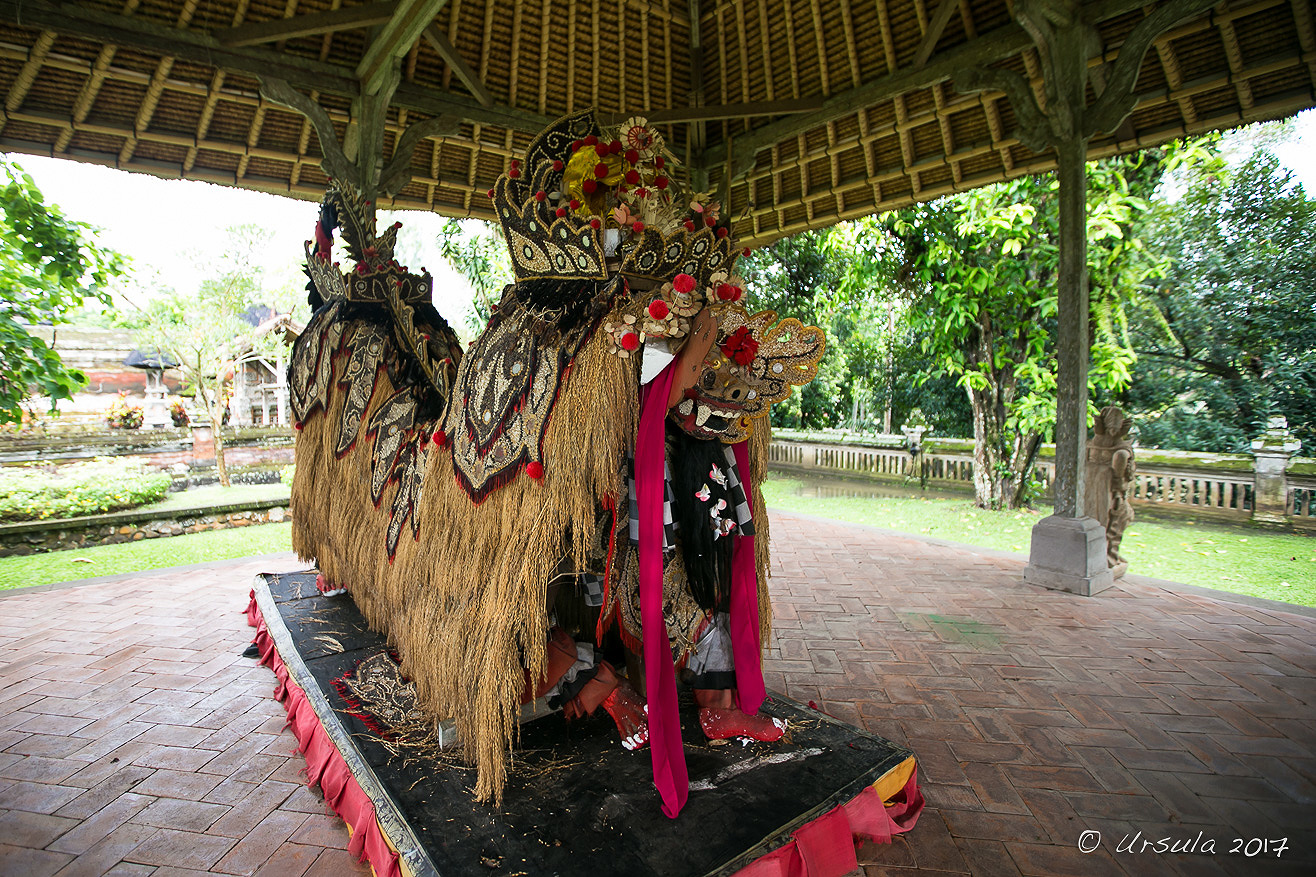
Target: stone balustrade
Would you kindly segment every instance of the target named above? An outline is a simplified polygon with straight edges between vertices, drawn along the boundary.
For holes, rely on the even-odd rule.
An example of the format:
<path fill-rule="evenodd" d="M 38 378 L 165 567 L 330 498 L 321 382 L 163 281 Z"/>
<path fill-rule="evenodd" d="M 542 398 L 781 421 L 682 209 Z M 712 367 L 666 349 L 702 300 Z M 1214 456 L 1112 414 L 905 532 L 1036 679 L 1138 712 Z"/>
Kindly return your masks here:
<path fill-rule="evenodd" d="M 1139 448 L 1136 452 L 1136 470 L 1130 500 L 1136 508 L 1222 521 L 1253 521 L 1316 530 L 1316 459 L 1295 457 L 1298 447 L 1282 417 L 1272 418 L 1265 435 L 1254 442 L 1252 454 L 1216 454 Z M 770 465 L 774 470 L 822 475 L 854 476 L 948 489 L 972 490 L 973 442 L 965 439 L 924 437 L 917 458 L 908 451 L 901 435 L 837 436 L 779 431 L 770 447 Z M 1033 470 L 1045 496 L 1049 494 L 1054 475 L 1053 446 L 1043 445 Z"/>

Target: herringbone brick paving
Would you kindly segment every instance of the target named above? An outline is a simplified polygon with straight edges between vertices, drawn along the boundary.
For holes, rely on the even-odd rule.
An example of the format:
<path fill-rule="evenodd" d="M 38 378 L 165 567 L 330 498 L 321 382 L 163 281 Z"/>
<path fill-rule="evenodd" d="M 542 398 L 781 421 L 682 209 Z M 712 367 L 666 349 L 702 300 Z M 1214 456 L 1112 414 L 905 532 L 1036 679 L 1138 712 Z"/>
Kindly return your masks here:
<path fill-rule="evenodd" d="M 774 640 L 765 669 L 768 685 L 915 750 L 928 806 L 915 829 L 889 846 L 865 846 L 860 854 L 867 875 L 935 872 L 989 874 L 1316 874 L 1316 831 L 1308 811 L 1316 793 L 1316 620 L 1296 614 L 1130 583 L 1088 599 L 1022 585 L 1020 562 L 854 526 L 775 516 Z M 238 656 L 251 635 L 241 611 L 254 573 L 295 564 L 287 558 L 263 558 L 194 570 L 147 573 L 52 591 L 11 594 L 0 605 L 0 875 L 367 874 L 344 852 L 346 829 L 304 785 L 268 670 Z M 1230 854 L 1235 839 L 1288 842 L 1283 856 Z M 1162 837 L 1168 845 L 1196 842 L 1196 854 L 1155 851 Z M 1078 850 L 1084 831 L 1102 832 L 1095 852 Z"/>

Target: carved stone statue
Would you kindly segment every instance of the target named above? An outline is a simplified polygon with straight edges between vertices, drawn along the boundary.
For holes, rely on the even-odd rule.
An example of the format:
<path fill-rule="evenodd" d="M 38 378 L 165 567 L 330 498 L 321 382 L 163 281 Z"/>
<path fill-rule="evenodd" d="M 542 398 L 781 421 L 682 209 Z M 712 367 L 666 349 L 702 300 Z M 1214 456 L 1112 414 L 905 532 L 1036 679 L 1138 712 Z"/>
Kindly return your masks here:
<path fill-rule="evenodd" d="M 1134 449 L 1128 436 L 1132 423 L 1117 406 L 1108 406 L 1101 411 L 1094 424 L 1094 434 L 1087 444 L 1085 479 L 1085 515 L 1099 521 L 1106 528 L 1108 565 L 1117 579 L 1127 570 L 1127 560 L 1118 552 L 1124 532 L 1135 517 L 1127 496 L 1135 472 Z"/>

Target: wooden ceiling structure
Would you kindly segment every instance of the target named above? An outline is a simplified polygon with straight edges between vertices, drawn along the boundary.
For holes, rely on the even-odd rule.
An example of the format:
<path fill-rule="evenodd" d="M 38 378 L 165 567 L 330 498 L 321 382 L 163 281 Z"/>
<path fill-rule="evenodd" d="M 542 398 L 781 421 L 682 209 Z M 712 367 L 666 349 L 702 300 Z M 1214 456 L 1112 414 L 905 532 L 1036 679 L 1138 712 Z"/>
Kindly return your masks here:
<path fill-rule="evenodd" d="M 659 125 L 697 187 L 723 191 L 740 241 L 757 246 L 791 233 L 1054 167 L 1055 150 L 1021 136 L 1017 100 L 990 75 L 962 93 L 966 71 L 1007 71 L 1046 106 L 1045 58 L 1008 0 L 327 0 L 0 0 L 0 150 L 64 158 L 318 200 L 327 180 L 320 136 L 333 137 L 348 161 L 373 151 L 392 185 L 379 204 L 491 219 L 486 190 L 541 127 L 562 114 L 592 105 L 611 120 L 640 114 Z M 1316 103 L 1316 18 L 1311 0 L 1226 0 L 1158 35 L 1140 60 L 1132 111 L 1086 143 L 1089 157 L 1126 152 L 1188 134 L 1286 116 Z M 1090 96 L 1100 89 L 1138 23 L 1172 0 L 1090 0 L 1078 5 L 1095 30 L 1087 61 Z"/>

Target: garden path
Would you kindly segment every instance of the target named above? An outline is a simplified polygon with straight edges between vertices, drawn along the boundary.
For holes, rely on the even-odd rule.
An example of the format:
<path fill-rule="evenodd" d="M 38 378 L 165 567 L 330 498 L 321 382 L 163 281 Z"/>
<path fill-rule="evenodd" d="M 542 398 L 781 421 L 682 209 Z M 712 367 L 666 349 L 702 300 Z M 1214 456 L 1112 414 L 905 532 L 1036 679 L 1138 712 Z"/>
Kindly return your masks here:
<path fill-rule="evenodd" d="M 914 830 L 888 846 L 861 849 L 865 873 L 1082 874 L 1313 874 L 1316 838 L 1308 813 L 1316 794 L 1316 617 L 1200 591 L 1170 592 L 1136 579 L 1091 599 L 1024 586 L 1021 560 L 858 526 L 780 514 L 772 522 L 777 549 L 773 648 L 764 667 L 769 686 L 908 746 L 918 754 L 927 807 Z M 0 820 L 0 875 L 367 874 L 345 854 L 346 830 L 302 784 L 269 671 L 238 655 L 251 636 L 242 613 L 253 574 L 296 567 L 290 555 L 131 575 L 0 597 Z M 1118 850 L 1138 830 L 1144 840 L 1198 841 L 1196 855 Z M 1229 855 L 1235 839 L 1288 840 L 1282 857 Z M 1083 831 L 1101 831 L 1098 849 L 1086 855 L 1077 846 Z"/>

